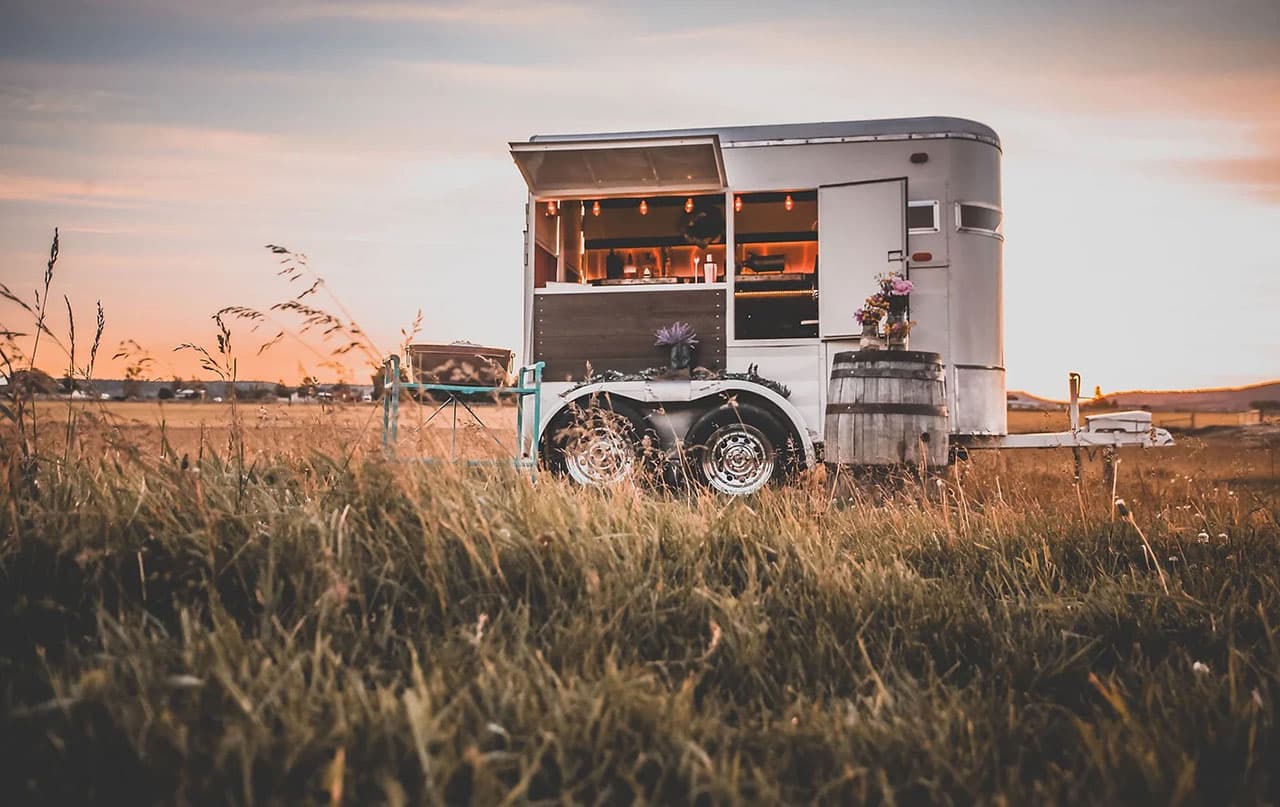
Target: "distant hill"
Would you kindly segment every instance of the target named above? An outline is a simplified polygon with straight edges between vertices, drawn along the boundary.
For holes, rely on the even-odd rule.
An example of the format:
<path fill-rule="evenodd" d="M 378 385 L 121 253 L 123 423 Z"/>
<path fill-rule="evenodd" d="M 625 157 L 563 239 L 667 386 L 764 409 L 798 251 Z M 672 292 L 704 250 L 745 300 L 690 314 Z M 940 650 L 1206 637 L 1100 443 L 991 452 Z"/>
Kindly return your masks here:
<path fill-rule="evenodd" d="M 1039 397 L 1027 392 L 1019 390 L 1009 390 L 1007 394 L 1007 408 L 1018 410 L 1030 410 L 1049 411 L 1062 409 L 1067 405 L 1063 402 L 1056 401 Z"/>
<path fill-rule="evenodd" d="M 1280 403 L 1280 380 L 1242 387 L 1172 391 L 1130 391 L 1109 394 L 1103 397 L 1107 404 L 1123 408 L 1160 409 L 1186 411 L 1245 411 L 1251 409 L 1254 402 L 1263 401 Z"/>
<path fill-rule="evenodd" d="M 1137 390 L 1107 394 L 1099 401 L 1082 397 L 1082 405 L 1087 407 L 1101 405 L 1123 409 L 1133 408 L 1150 410 L 1224 412 L 1250 410 L 1255 402 L 1266 401 L 1280 405 L 1280 380 L 1241 387 L 1186 390 Z M 1015 409 L 1060 409 L 1066 402 L 1042 398 L 1023 391 L 1008 391 L 1009 407 Z"/>

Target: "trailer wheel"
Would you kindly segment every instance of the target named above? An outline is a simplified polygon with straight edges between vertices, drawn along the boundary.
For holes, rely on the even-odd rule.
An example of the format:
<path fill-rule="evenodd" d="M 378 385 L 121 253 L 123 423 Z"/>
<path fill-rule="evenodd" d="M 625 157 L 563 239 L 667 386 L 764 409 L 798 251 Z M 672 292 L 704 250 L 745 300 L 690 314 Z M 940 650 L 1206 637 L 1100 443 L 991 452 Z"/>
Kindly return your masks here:
<path fill-rule="evenodd" d="M 639 410 L 626 402 L 597 392 L 589 397 L 571 403 L 554 418 L 547 428 L 544 458 L 550 470 L 567 476 L 582 486 L 607 486 L 633 477 L 642 469 L 657 442 L 656 437 Z"/>
<path fill-rule="evenodd" d="M 772 481 L 781 481 L 796 470 L 796 461 L 787 430 L 772 414 L 760 407 L 747 403 L 727 403 L 702 415 L 689 430 L 685 443 L 690 447 L 694 477 L 721 493 L 733 495 L 745 495 L 759 490 Z"/>

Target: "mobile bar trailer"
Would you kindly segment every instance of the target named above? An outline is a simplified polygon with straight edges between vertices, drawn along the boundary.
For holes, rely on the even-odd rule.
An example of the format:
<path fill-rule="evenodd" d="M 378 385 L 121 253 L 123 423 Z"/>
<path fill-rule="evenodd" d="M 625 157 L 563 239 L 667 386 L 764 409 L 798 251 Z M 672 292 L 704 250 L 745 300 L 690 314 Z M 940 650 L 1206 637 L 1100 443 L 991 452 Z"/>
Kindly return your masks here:
<path fill-rule="evenodd" d="M 963 118 L 919 118 L 601 134 L 537 136 L 509 147 L 528 188 L 524 259 L 524 360 L 545 363 L 539 430 L 542 462 L 584 484 L 608 483 L 634 473 L 652 453 L 724 493 L 746 493 L 822 460 L 823 444 L 835 440 L 832 411 L 868 409 L 860 400 L 832 403 L 833 365 L 857 355 L 861 328 L 852 316 L 882 274 L 892 270 L 910 278 L 911 352 L 936 364 L 936 405 L 888 402 L 881 411 L 931 411 L 951 446 L 966 448 L 1164 445 L 1173 441 L 1145 412 L 1112 413 L 1079 423 L 1073 382 L 1070 432 L 1008 435 L 1002 317 L 1001 143 L 992 128 Z M 696 333 L 691 371 L 658 373 L 654 331 L 679 322 Z"/>

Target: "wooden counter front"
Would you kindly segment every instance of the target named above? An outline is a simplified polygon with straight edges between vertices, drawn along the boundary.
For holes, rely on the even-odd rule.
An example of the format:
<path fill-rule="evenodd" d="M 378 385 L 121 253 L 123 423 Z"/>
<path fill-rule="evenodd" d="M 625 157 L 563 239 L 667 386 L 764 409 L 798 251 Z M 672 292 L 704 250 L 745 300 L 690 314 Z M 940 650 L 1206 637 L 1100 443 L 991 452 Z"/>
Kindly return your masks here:
<path fill-rule="evenodd" d="M 670 349 L 654 346 L 654 331 L 675 321 L 688 322 L 697 333 L 698 343 L 694 352 L 694 365 L 716 370 L 725 368 L 725 286 L 717 283 L 712 288 L 646 286 L 623 291 L 629 287 L 535 294 L 534 301 L 533 360 L 545 361 L 544 379 L 548 381 L 582 380 L 588 363 L 596 374 L 609 370 L 634 373 L 647 368 L 667 366 Z"/>

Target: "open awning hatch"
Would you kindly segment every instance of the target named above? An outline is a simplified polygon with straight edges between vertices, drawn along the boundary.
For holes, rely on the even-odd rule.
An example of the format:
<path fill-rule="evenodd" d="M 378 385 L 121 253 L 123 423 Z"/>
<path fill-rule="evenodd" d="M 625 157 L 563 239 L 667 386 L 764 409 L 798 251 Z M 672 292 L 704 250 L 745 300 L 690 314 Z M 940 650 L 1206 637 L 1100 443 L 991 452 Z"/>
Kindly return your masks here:
<path fill-rule="evenodd" d="M 588 198 L 656 193 L 706 192 L 723 190 L 727 185 L 718 135 L 688 137 L 510 143 L 511 153 L 531 192 L 539 199 L 566 198 Z"/>

